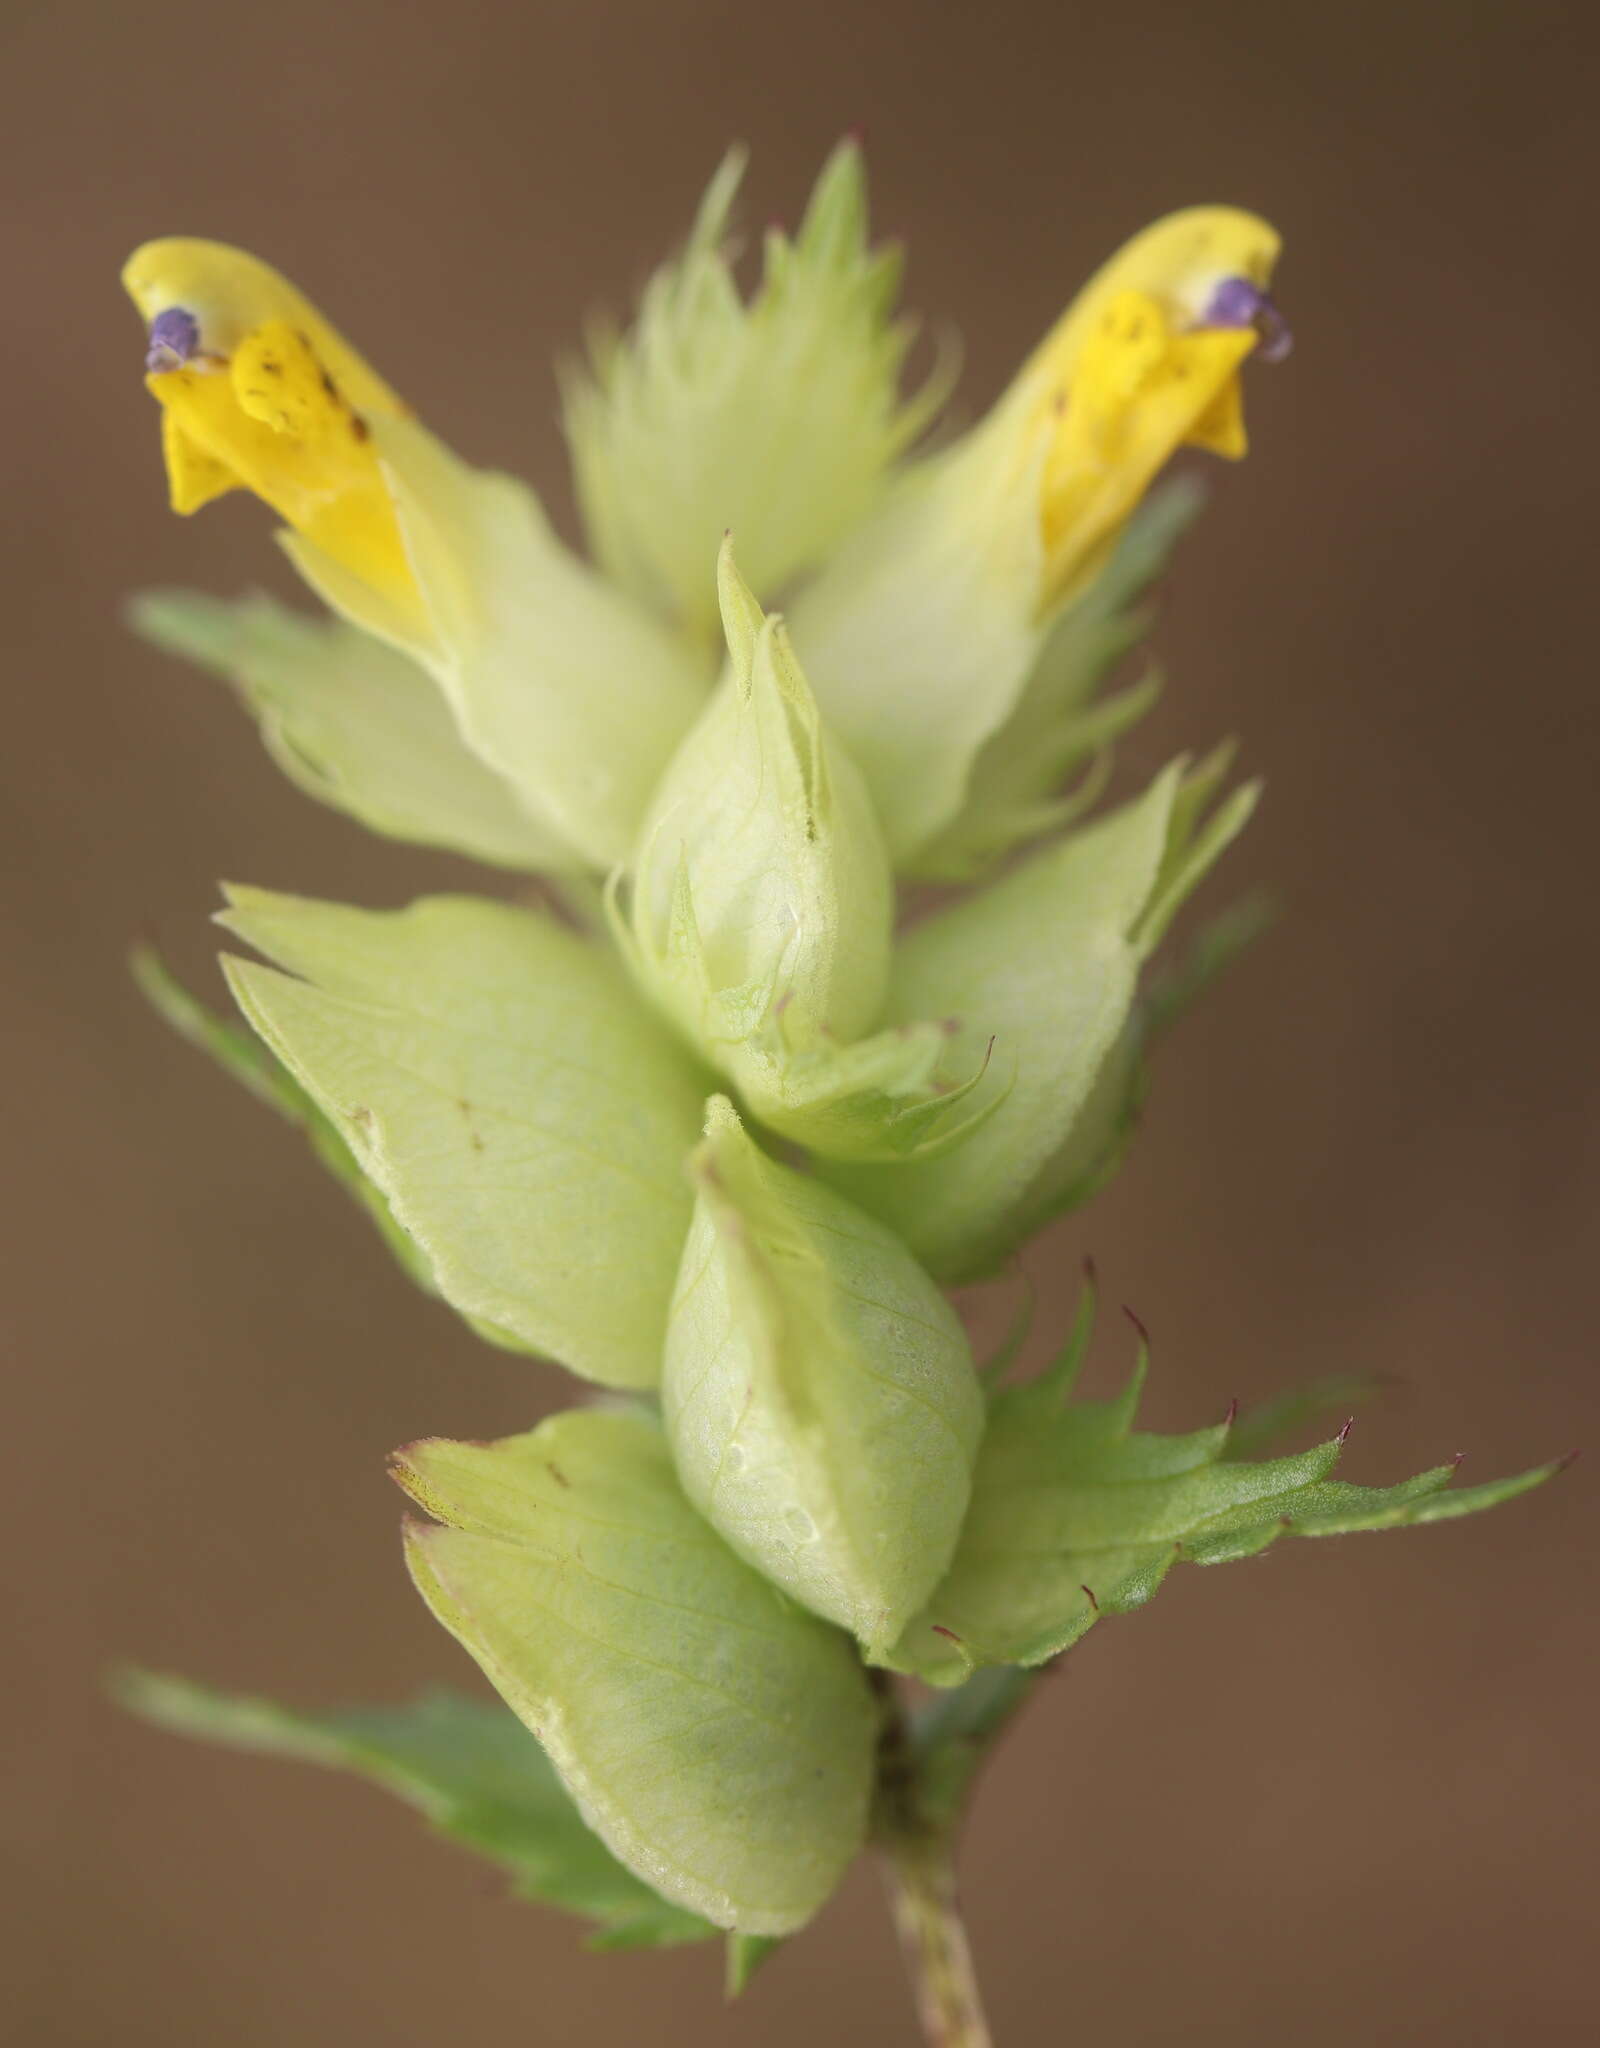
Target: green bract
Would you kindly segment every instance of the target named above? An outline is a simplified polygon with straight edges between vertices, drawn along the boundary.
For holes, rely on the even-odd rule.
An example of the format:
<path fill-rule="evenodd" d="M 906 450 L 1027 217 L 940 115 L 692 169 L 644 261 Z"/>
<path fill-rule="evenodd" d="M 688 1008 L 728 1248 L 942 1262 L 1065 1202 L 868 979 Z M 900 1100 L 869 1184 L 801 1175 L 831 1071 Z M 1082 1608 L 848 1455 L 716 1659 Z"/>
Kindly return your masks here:
<path fill-rule="evenodd" d="M 505 868 L 554 871 L 577 864 L 575 855 L 525 811 L 508 783 L 469 749 L 435 680 L 418 664 L 351 624 L 304 619 L 262 596 L 227 605 L 196 593 L 150 593 L 133 607 L 133 623 L 144 636 L 211 669 L 233 683 L 258 719 L 272 757 L 303 791 L 386 836 L 444 848 Z"/>
<path fill-rule="evenodd" d="M 397 1477 L 444 1527 L 411 1525 L 407 1552 L 420 1592 L 543 1745 L 587 1821 L 623 1862 L 666 1897 L 722 1927 L 771 1936 L 799 1927 L 824 1901 L 863 1842 L 875 1728 L 872 1700 L 845 1638 L 797 1609 L 721 1542 L 682 1497 L 659 1429 L 643 1416 L 589 1411 L 557 1416 L 529 1434 L 488 1446 L 425 1441 L 397 1455 Z"/>
<path fill-rule="evenodd" d="M 1143 1343 L 1135 1373 L 1122 1395 L 1104 1402 L 1070 1402 L 1092 1321 L 1092 1300 L 1067 1349 L 1049 1373 L 994 1395 L 963 1536 L 948 1575 L 891 1654 L 890 1663 L 937 1685 L 955 1685 L 983 1665 L 1038 1665 L 1075 1643 L 1105 1613 L 1132 1611 L 1150 1598 L 1174 1563 L 1216 1564 L 1254 1555 L 1284 1536 L 1322 1536 L 1399 1527 L 1464 1516 L 1499 1504 L 1542 1483 L 1560 1469 L 1559 1462 L 1473 1488 L 1449 1492 L 1458 1460 L 1389 1487 L 1367 1488 L 1333 1480 L 1346 1432 L 1297 1455 L 1248 1463 L 1227 1461 L 1232 1419 L 1183 1437 L 1137 1433 L 1133 1428 L 1147 1363 Z"/>
<path fill-rule="evenodd" d="M 907 404 L 898 395 L 899 374 L 913 329 L 893 316 L 901 266 L 898 252 L 869 247 L 864 169 L 858 147 L 847 141 L 828 159 L 796 237 L 771 227 L 764 238 L 762 283 L 750 304 L 741 299 L 729 243 L 731 213 L 745 160 L 735 151 L 712 180 L 684 253 L 651 280 L 630 334 L 595 333 L 588 368 L 571 370 L 566 385 L 566 420 L 580 502 L 595 558 L 615 582 L 709 642 L 717 619 L 711 568 L 722 532 L 735 531 L 746 571 L 759 591 L 774 595 L 799 573 L 813 568 L 877 499 L 890 464 L 923 428 L 944 395 L 942 376 Z"/>
<path fill-rule="evenodd" d="M 967 1502 L 972 1462 L 982 1427 L 982 1401 L 965 1337 L 946 1301 L 892 1234 L 830 1190 L 763 1157 L 725 1100 L 717 1100 L 696 1163 L 697 1199 L 668 1331 L 661 1395 L 677 1465 L 687 1494 L 735 1549 L 806 1606 L 853 1631 L 871 1656 L 884 1651 L 936 1582 L 953 1550 Z"/>
<path fill-rule="evenodd" d="M 402 912 L 372 913 L 251 890 L 232 890 L 225 923 L 277 966 L 229 960 L 229 982 L 250 1021 L 334 1125 L 426 1260 L 438 1292 L 488 1333 L 613 1387 L 652 1387 L 659 1375 L 660 1341 L 691 1202 L 682 1162 L 699 1129 L 702 1094 L 692 1068 L 637 1004 L 617 963 L 544 916 L 461 896 L 427 899 Z"/>

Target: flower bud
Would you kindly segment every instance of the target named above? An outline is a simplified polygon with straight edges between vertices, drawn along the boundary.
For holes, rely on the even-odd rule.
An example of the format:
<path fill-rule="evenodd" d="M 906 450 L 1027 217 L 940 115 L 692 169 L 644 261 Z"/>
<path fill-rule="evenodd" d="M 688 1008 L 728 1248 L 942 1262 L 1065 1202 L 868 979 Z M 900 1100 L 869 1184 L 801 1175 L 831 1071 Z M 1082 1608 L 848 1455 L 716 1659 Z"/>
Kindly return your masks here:
<path fill-rule="evenodd" d="M 965 1336 L 949 1304 L 891 1231 L 815 1180 L 775 1164 L 751 1141 L 727 1100 L 710 1105 L 705 1142 L 694 1158 L 696 1203 L 668 1328 L 661 1392 L 669 1438 L 684 1490 L 733 1548 L 806 1607 L 854 1632 L 871 1657 L 891 1644 L 938 1580 L 953 1550 L 966 1506 L 984 1409 Z"/>
<path fill-rule="evenodd" d="M 825 729 L 780 620 L 764 616 L 723 543 L 718 586 L 730 662 L 724 680 L 662 779 L 642 830 L 627 924 L 618 918 L 619 937 L 644 983 L 702 1056 L 736 1086 L 754 1114 L 792 1139 L 837 1157 L 898 1157 L 950 1141 L 965 1117 L 964 1090 L 936 1083 L 948 1033 L 939 1022 L 913 1021 L 891 1033 L 862 1037 L 879 1019 L 889 972 L 893 891 L 886 853 L 859 774 Z"/>

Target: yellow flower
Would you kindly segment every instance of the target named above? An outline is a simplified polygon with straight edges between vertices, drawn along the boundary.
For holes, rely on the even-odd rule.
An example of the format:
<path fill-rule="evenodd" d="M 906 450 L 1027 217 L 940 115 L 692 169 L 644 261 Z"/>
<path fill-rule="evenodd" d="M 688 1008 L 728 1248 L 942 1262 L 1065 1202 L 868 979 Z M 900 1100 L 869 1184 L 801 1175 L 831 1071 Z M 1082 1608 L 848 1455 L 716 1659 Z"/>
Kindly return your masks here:
<path fill-rule="evenodd" d="M 404 403 L 300 293 L 271 267 L 225 244 L 170 237 L 144 244 L 124 267 L 124 283 L 151 331 L 146 384 L 162 407 L 164 452 L 173 511 L 187 515 L 230 490 L 245 487 L 270 505 L 290 526 L 408 615 L 415 613 L 419 600 L 372 430 L 372 420 L 406 417 Z"/>
<path fill-rule="evenodd" d="M 565 548 L 531 493 L 513 479 L 464 464 L 416 421 L 396 394 L 293 286 L 257 258 L 220 244 L 182 239 L 150 242 L 133 255 L 123 278 L 148 327 L 147 384 L 160 404 L 173 509 L 187 514 L 235 487 L 253 491 L 286 520 L 285 551 L 332 609 L 417 663 L 444 702 L 423 705 L 442 754 L 430 833 L 448 827 L 445 784 L 479 783 L 486 767 L 528 827 L 512 837 L 529 866 L 607 870 L 627 855 L 654 783 L 704 701 L 712 677 L 702 655 Z M 298 663 L 305 691 L 315 690 L 314 654 Z M 380 730 L 381 700 L 368 700 L 363 719 Z"/>
<path fill-rule="evenodd" d="M 1281 243 L 1269 224 L 1240 209 L 1200 206 L 1166 216 L 1135 237 L 1095 275 L 1025 367 L 997 414 L 1009 430 L 1020 414 L 1019 467 L 1039 466 L 1039 518 L 1044 560 L 1038 607 L 1049 611 L 1076 592 L 1099 568 L 1160 468 L 1180 446 L 1195 446 L 1234 460 L 1247 452 L 1239 369 L 1265 336 L 1269 354 L 1283 354 L 1289 338 L 1266 291 Z"/>
<path fill-rule="evenodd" d="M 1289 338 L 1267 292 L 1280 241 L 1269 224 L 1239 209 L 1206 206 L 1172 214 L 1136 236 L 1093 277 L 988 415 L 943 451 L 906 467 L 885 499 L 789 608 L 794 643 L 821 708 L 865 775 L 897 870 L 942 879 L 966 875 L 1058 817 L 1060 761 L 1073 753 L 1069 723 L 1083 713 L 1077 668 L 1055 634 L 1090 593 L 1162 467 L 1185 444 L 1235 458 L 1245 451 L 1239 370 L 1251 353 L 1282 354 Z"/>

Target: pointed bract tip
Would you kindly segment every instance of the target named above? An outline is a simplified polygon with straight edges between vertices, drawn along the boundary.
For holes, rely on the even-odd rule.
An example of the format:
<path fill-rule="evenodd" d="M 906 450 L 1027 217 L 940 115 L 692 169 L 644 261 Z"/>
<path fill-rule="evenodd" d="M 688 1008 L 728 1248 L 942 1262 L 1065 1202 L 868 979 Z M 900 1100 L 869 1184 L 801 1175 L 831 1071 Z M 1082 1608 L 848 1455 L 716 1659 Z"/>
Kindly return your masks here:
<path fill-rule="evenodd" d="M 1338 1434 L 1336 1439 L 1337 1445 L 1344 1446 L 1354 1426 L 1355 1416 L 1351 1415 L 1345 1422 Z"/>
<path fill-rule="evenodd" d="M 1554 1471 L 1558 1473 L 1565 1471 L 1577 1461 L 1582 1455 L 1582 1446 L 1570 1450 L 1556 1461 Z"/>
<path fill-rule="evenodd" d="M 1231 1398 L 1223 1419 L 1222 1425 L 1223 1429 L 1230 1429 L 1236 1420 L 1240 1405 L 1239 1398 L 1235 1396 Z"/>
<path fill-rule="evenodd" d="M 1092 1288 L 1098 1288 L 1099 1278 L 1097 1262 L 1092 1254 L 1084 1254 L 1081 1269 L 1085 1283 Z"/>
<path fill-rule="evenodd" d="M 1465 1459 L 1467 1455 L 1466 1450 L 1458 1450 L 1453 1456 L 1451 1462 L 1453 1470 L 1458 1469 Z"/>
<path fill-rule="evenodd" d="M 955 1632 L 944 1625 L 936 1624 L 930 1624 L 933 1633 L 938 1634 L 959 1646 L 963 1646 L 963 1639 Z"/>
<path fill-rule="evenodd" d="M 1132 1307 L 1125 1303 L 1122 1306 L 1122 1312 L 1138 1334 L 1142 1343 L 1148 1348 L 1151 1343 L 1149 1331 L 1143 1320 Z"/>

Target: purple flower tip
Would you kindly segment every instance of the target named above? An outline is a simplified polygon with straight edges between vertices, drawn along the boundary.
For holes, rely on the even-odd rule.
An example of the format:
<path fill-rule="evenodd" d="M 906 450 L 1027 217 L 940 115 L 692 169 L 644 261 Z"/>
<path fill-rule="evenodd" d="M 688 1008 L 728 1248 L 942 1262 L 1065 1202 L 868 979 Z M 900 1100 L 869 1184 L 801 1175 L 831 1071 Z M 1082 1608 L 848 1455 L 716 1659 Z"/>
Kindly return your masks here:
<path fill-rule="evenodd" d="M 1201 316 L 1201 326 L 1227 328 L 1256 327 L 1263 338 L 1260 354 L 1262 361 L 1273 363 L 1283 360 L 1291 351 L 1293 337 L 1287 323 L 1271 297 L 1243 276 L 1229 276 L 1218 282 Z"/>
<path fill-rule="evenodd" d="M 191 360 L 200 349 L 200 333 L 198 321 L 192 313 L 181 307 L 171 307 L 158 314 L 150 325 L 145 366 L 150 373 L 164 373 L 179 368 Z"/>

